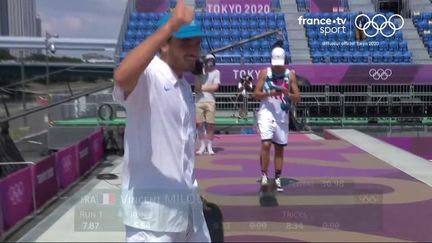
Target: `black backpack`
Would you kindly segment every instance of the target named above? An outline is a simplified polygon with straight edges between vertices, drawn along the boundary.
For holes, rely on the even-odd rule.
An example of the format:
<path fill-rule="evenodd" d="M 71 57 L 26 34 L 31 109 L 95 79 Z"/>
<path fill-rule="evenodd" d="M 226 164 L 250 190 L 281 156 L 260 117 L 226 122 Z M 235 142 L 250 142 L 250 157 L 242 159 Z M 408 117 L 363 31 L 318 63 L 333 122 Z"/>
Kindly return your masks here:
<path fill-rule="evenodd" d="M 208 227 L 212 243 L 213 242 L 224 242 L 223 218 L 222 212 L 219 207 L 215 204 L 210 202 L 207 202 L 207 204 L 208 210 L 203 210 L 205 219 Z"/>

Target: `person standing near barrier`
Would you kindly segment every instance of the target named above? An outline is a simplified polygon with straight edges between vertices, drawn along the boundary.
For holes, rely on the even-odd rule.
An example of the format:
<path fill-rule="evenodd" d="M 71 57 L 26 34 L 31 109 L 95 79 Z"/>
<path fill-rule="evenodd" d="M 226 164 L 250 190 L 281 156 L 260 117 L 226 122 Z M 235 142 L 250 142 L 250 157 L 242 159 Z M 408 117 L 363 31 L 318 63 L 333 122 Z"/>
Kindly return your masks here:
<path fill-rule="evenodd" d="M 184 4 L 183 0 L 178 0 L 174 11 L 160 21 L 159 29 L 129 53 L 114 73 L 115 85 L 113 93 L 114 99 L 122 104 L 126 108 L 127 118 L 125 134 L 125 149 L 121 196 L 121 213 L 126 229 L 126 242 L 148 242 L 158 241 L 162 242 L 187 241 L 209 242 L 210 238 L 208 228 L 204 219 L 202 202 L 198 192 L 194 173 L 195 151 L 195 109 L 191 88 L 182 73 L 194 70 L 196 61 L 199 57 L 201 38 L 204 34 L 198 24 L 193 20 L 194 9 Z"/>
<path fill-rule="evenodd" d="M 242 118 L 247 120 L 248 110 L 248 105 L 249 93 L 253 92 L 253 77 L 249 75 L 246 75 L 242 76 L 238 84 L 238 87 L 239 93 L 237 97 L 237 102 L 241 103 L 239 110 L 238 117 L 236 118 L 240 119 Z"/>
<path fill-rule="evenodd" d="M 295 103 L 300 101 L 300 94 L 294 70 L 290 70 L 284 67 L 286 57 L 284 49 L 278 46 L 272 49 L 271 56 L 271 67 L 260 71 L 256 87 L 254 93 L 255 98 L 260 100 L 260 106 L 257 117 L 258 123 L 258 127 L 261 139 L 261 150 L 260 154 L 261 172 L 261 185 L 268 185 L 268 176 L 267 172 L 270 160 L 270 154 L 271 144 L 274 143 L 275 153 L 274 159 L 275 167 L 275 183 L 277 191 L 281 192 L 283 189 L 280 177 L 282 172 L 283 164 L 283 149 L 288 143 L 289 120 L 288 116 L 289 106 L 286 102 L 285 97 L 288 97 L 290 101 Z"/>
<path fill-rule="evenodd" d="M 220 84 L 220 71 L 216 69 L 216 62 L 214 54 L 208 54 L 205 58 L 205 73 L 202 75 L 197 75 L 195 81 L 196 103 L 196 119 L 199 139 L 200 141 L 200 146 L 197 152 L 198 155 L 202 155 L 207 148 L 207 152 L 210 156 L 215 154 L 212 147 L 214 135 L 216 104 L 214 91 L 215 93 L 218 89 Z M 204 122 L 206 123 L 207 137 L 207 147 L 206 144 L 205 133 L 204 128 Z"/>

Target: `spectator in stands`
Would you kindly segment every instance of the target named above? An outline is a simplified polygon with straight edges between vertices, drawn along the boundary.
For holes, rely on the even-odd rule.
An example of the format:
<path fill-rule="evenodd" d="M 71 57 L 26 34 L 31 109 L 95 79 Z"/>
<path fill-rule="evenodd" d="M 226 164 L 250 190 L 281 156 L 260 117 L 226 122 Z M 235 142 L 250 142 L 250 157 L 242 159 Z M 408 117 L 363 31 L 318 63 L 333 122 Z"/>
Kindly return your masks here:
<path fill-rule="evenodd" d="M 286 58 L 284 49 L 280 47 L 274 47 L 271 53 L 271 67 L 260 71 L 254 94 L 256 99 L 260 100 L 260 106 L 257 117 L 259 131 L 261 139 L 261 151 L 260 155 L 261 169 L 261 185 L 264 186 L 268 184 L 268 176 L 267 172 L 270 160 L 270 150 L 272 142 L 275 148 L 275 154 L 274 158 L 275 168 L 275 184 L 278 191 L 283 191 L 282 183 L 280 178 L 283 166 L 283 148 L 287 145 L 288 139 L 288 116 L 289 108 L 285 109 L 286 105 L 284 96 L 288 96 L 289 100 L 294 103 L 300 101 L 300 92 L 297 83 L 296 76 L 294 70 L 290 70 L 284 67 Z"/>
<path fill-rule="evenodd" d="M 123 104 L 127 112 L 127 119 L 125 135 L 125 151 L 122 184 L 121 212 L 126 229 L 126 242 L 163 242 L 186 241 L 209 242 L 210 237 L 203 213 L 202 202 L 198 194 L 194 171 L 195 153 L 194 149 L 196 128 L 193 96 L 190 86 L 183 76 L 184 72 L 193 70 L 200 55 L 200 44 L 203 33 L 199 25 L 193 20 L 194 9 L 184 4 L 183 0 L 178 0 L 173 13 L 161 19 L 159 29 L 129 53 L 116 70 L 114 75 L 115 83 L 113 94 L 115 100 Z"/>
<path fill-rule="evenodd" d="M 364 16 L 360 16 L 357 20 L 357 25 L 355 25 L 359 27 L 360 28 L 356 28 L 356 39 L 357 41 L 361 41 L 365 39 L 366 39 L 365 30 L 362 30 L 362 29 L 365 25 L 367 21 L 367 18 Z M 364 13 L 360 11 L 358 14 L 359 15 L 360 15 Z"/>
<path fill-rule="evenodd" d="M 218 90 L 220 83 L 220 71 L 216 69 L 216 64 L 215 57 L 212 53 L 205 56 L 205 72 L 201 75 L 197 75 L 195 81 L 196 103 L 196 118 L 198 133 L 200 141 L 200 147 L 196 153 L 201 156 L 207 148 L 207 153 L 210 155 L 214 155 L 214 152 L 212 146 L 214 136 L 215 116 L 216 105 L 214 92 Z M 206 144 L 205 133 L 204 128 L 204 122 L 206 123 L 207 137 L 207 147 Z"/>

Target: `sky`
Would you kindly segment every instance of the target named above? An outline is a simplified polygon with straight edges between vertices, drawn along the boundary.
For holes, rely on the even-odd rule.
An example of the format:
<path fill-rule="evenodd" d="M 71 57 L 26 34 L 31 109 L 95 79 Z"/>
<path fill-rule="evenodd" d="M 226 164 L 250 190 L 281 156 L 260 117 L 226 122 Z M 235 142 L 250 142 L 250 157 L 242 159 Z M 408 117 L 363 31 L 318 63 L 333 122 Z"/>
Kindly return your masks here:
<path fill-rule="evenodd" d="M 46 30 L 52 34 L 59 34 L 60 37 L 77 38 L 117 39 L 120 30 L 123 17 L 127 2 L 127 0 L 36 0 L 37 14 L 41 15 L 42 29 L 43 36 Z M 56 55 L 80 56 L 80 53 L 74 52 L 60 52 Z"/>
<path fill-rule="evenodd" d="M 91 38 L 117 38 L 120 28 L 126 6 L 127 0 L 42 0 L 36 0 L 37 12 L 40 16 L 42 21 L 42 32 L 46 30 L 52 34 L 58 34 L 62 37 Z"/>

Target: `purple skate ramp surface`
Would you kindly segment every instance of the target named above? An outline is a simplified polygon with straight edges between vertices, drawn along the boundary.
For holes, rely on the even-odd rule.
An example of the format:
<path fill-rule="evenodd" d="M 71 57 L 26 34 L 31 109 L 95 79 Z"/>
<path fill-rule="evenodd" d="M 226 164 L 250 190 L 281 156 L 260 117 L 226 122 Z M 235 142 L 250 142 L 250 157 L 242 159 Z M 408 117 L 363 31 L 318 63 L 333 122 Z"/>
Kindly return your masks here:
<path fill-rule="evenodd" d="M 311 140 L 304 134 L 290 134 L 288 145 L 285 149 L 283 176 L 284 192 L 278 194 L 272 186 L 261 188 L 259 183 L 260 173 L 259 159 L 260 143 L 259 137 L 254 135 L 227 135 L 217 137 L 214 142 L 214 149 L 217 153 L 213 156 L 203 155 L 197 157 L 196 167 L 200 190 L 206 199 L 219 205 L 224 213 L 225 241 L 380 241 L 432 241 L 432 225 L 429 221 L 432 217 L 432 188 L 347 142 L 342 140 Z M 268 173 L 271 178 L 274 178 L 273 152 Z"/>

